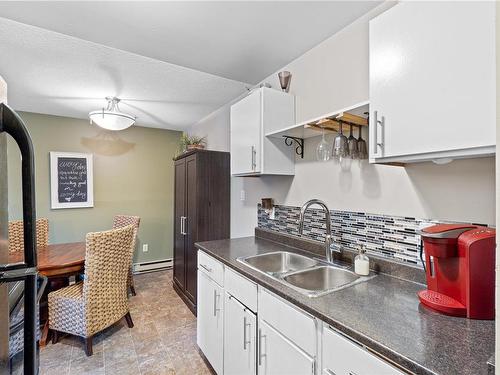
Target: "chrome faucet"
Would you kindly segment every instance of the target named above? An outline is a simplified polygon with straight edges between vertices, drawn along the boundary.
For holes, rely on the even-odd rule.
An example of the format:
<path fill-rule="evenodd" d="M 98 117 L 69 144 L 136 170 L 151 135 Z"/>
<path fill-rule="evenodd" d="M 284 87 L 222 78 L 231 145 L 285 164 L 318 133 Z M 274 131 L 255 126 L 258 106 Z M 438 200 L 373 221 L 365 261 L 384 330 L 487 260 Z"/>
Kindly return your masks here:
<path fill-rule="evenodd" d="M 300 214 L 299 223 L 299 232 L 302 236 L 303 232 L 305 214 L 306 210 L 312 205 L 317 205 L 321 207 L 325 213 L 326 225 L 325 248 L 325 253 L 327 262 L 332 262 L 332 251 L 330 247 L 332 243 L 331 226 L 331 215 L 329 209 L 326 204 L 327 203 L 317 199 L 313 199 L 308 201 L 302 206 Z M 334 251 L 341 253 L 341 249 L 339 246 L 339 250 Z"/>

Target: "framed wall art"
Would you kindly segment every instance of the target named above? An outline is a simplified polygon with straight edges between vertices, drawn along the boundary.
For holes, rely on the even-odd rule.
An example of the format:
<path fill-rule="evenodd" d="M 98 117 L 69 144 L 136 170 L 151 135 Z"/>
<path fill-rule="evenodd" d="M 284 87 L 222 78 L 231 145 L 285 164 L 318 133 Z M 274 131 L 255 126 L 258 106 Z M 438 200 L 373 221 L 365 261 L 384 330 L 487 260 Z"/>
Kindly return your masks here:
<path fill-rule="evenodd" d="M 93 207 L 94 203 L 93 198 L 93 161 L 92 154 L 61 152 L 50 152 L 51 195 L 51 209 L 74 208 Z"/>

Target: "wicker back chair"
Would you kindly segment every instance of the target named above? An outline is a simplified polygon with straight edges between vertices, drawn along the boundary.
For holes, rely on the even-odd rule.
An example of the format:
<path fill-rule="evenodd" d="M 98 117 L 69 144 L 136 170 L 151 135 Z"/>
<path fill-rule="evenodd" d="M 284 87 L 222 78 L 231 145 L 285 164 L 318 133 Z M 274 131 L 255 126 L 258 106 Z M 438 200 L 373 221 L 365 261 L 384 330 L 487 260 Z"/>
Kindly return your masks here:
<path fill-rule="evenodd" d="M 10 253 L 24 250 L 24 237 L 23 220 L 15 220 L 13 221 L 9 221 L 8 229 L 9 249 Z M 37 248 L 41 248 L 47 246 L 49 242 L 49 222 L 47 218 L 40 218 L 36 220 L 36 234 Z"/>
<path fill-rule="evenodd" d="M 135 250 L 137 235 L 139 227 L 140 221 L 140 217 L 136 216 L 122 215 L 115 215 L 113 221 L 113 227 L 114 229 L 123 227 L 129 225 L 133 225 L 135 229 L 134 236 L 133 250 Z M 128 272 L 128 276 L 127 285 L 130 290 L 132 295 L 135 296 L 136 294 L 134 280 L 133 281 L 132 263 Z"/>
<path fill-rule="evenodd" d="M 94 335 L 125 317 L 129 328 L 134 326 L 130 315 L 127 294 L 127 272 L 130 266 L 132 258 L 134 235 L 134 227 L 131 225 L 121 228 L 102 232 L 88 233 L 86 237 L 86 251 L 84 280 L 48 294 L 49 312 L 49 327 L 53 333 L 53 343 L 57 343 L 59 331 L 83 337 L 86 343 L 86 352 L 88 356 L 92 355 L 92 339 Z"/>

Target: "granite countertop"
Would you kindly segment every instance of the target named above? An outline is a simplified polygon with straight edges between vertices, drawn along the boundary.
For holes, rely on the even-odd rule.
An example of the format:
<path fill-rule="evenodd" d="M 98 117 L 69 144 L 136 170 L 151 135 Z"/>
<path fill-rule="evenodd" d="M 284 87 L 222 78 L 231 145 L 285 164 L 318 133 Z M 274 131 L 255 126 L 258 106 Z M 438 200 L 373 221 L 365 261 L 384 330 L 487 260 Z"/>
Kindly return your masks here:
<path fill-rule="evenodd" d="M 406 369 L 416 374 L 467 374 L 476 375 L 488 373 L 488 360 L 494 352 L 494 321 L 482 321 L 446 316 L 435 312 L 420 305 L 417 296 L 418 291 L 424 289 L 425 285 L 381 274 L 370 280 L 321 297 L 309 298 L 275 280 L 236 261 L 238 257 L 265 253 L 273 251 L 289 251 L 301 253 L 299 249 L 257 237 L 241 238 L 197 243 L 196 246 L 245 276 L 327 323 Z"/>

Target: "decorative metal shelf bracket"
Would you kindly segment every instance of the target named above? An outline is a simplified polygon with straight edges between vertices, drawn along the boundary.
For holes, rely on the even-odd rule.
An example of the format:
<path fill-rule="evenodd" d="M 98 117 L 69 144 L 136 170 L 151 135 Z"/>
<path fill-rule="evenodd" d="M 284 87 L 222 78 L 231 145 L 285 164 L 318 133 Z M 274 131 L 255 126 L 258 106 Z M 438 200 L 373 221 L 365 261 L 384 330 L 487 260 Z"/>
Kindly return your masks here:
<path fill-rule="evenodd" d="M 285 143 L 287 146 L 291 146 L 295 143 L 297 143 L 297 145 L 295 148 L 295 153 L 301 157 L 303 160 L 304 156 L 304 139 L 301 138 L 284 135 L 283 136 L 284 140 L 285 138 Z"/>

